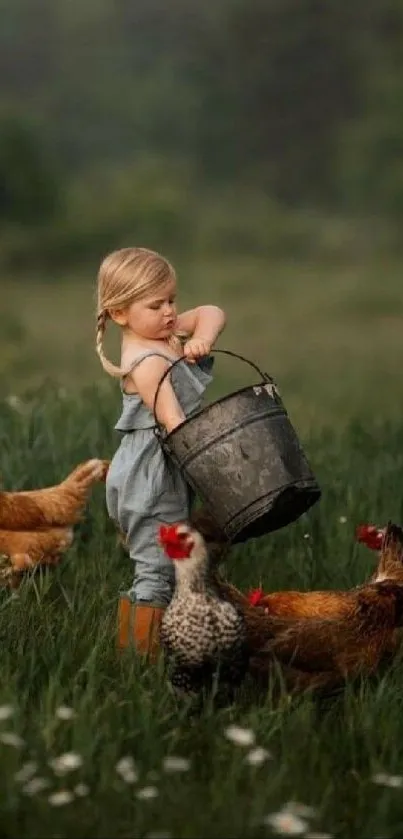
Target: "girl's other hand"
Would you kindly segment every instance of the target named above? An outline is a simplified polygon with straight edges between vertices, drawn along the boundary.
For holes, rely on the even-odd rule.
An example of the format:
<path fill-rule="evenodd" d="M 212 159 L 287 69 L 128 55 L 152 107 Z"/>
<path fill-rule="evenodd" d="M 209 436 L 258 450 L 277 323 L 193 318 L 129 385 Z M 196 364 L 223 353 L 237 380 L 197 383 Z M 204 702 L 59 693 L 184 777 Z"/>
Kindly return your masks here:
<path fill-rule="evenodd" d="M 184 356 L 189 362 L 194 363 L 200 358 L 209 355 L 211 348 L 211 343 L 205 339 L 201 338 L 190 338 L 185 344 L 183 350 Z"/>

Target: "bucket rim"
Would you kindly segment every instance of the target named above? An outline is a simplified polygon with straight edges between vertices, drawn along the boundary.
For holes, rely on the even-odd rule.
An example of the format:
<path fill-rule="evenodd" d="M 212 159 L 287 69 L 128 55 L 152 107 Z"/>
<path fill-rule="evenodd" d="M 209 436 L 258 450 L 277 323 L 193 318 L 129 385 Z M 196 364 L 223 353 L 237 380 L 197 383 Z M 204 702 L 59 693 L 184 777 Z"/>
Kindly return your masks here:
<path fill-rule="evenodd" d="M 203 415 L 208 413 L 213 406 L 223 403 L 234 397 L 258 387 L 264 389 L 266 382 L 261 381 L 257 384 L 253 384 L 245 386 L 222 397 L 199 409 L 193 413 L 171 431 L 169 434 L 163 435 L 164 442 L 171 439 L 182 429 L 195 419 Z M 158 424 L 155 424 L 154 429 L 157 436 L 162 436 Z M 288 416 L 286 409 L 280 397 L 278 397 L 281 406 L 284 412 L 284 414 Z"/>

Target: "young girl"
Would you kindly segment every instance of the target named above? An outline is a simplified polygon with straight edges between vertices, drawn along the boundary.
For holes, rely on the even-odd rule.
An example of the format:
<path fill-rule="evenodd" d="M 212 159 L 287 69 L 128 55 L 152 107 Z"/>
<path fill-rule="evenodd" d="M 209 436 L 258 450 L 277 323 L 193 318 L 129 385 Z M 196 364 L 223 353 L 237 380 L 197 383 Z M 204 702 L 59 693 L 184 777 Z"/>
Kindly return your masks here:
<path fill-rule="evenodd" d="M 125 646 L 133 641 L 138 651 L 156 655 L 158 651 L 158 630 L 163 611 L 172 596 L 174 580 L 173 566 L 156 541 L 159 523 L 171 523 L 189 518 L 190 497 L 189 488 L 180 471 L 167 460 L 155 432 L 155 417 L 168 433 L 200 406 L 204 390 L 212 379 L 210 351 L 225 324 L 225 313 L 216 306 L 206 305 L 178 314 L 176 308 L 176 278 L 174 268 L 159 254 L 144 248 L 124 248 L 108 255 L 101 264 L 98 277 L 98 305 L 96 350 L 106 372 L 121 379 L 123 410 L 115 427 L 123 436 L 113 459 L 106 479 L 106 503 L 109 514 L 123 534 L 134 565 L 134 579 L 130 591 L 119 600 L 119 645 Z M 121 362 L 119 368 L 106 359 L 103 349 L 103 337 L 109 318 L 121 328 Z M 157 387 L 165 371 L 182 355 L 184 361 L 176 365 L 161 385 L 154 417 L 153 409 Z"/>

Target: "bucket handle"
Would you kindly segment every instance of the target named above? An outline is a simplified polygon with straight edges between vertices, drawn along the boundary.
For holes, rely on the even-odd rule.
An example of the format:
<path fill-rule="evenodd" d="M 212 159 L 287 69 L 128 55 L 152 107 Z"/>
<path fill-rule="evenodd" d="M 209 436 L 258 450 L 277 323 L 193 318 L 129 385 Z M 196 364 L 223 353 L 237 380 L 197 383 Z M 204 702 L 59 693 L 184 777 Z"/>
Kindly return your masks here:
<path fill-rule="evenodd" d="M 246 358 L 232 351 L 221 349 L 212 349 L 210 353 L 219 353 L 234 357 L 248 364 L 260 375 L 264 383 L 273 383 L 273 379 L 267 373 L 263 373 L 261 369 L 253 362 Z M 155 430 L 157 432 L 159 425 L 156 415 L 156 410 L 157 402 L 161 387 L 165 379 L 172 371 L 175 366 L 180 363 L 186 363 L 186 357 L 182 356 L 175 360 L 164 372 L 159 382 L 155 393 L 153 409 L 153 413 L 157 423 Z"/>

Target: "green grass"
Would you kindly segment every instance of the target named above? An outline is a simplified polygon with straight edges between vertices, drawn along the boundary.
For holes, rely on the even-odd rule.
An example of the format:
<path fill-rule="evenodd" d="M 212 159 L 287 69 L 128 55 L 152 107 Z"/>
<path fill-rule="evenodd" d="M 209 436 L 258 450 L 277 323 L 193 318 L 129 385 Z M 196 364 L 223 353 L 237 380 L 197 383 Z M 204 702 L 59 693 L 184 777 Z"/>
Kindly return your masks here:
<path fill-rule="evenodd" d="M 339 837 L 400 836 L 403 828 L 402 790 L 375 785 L 371 779 L 376 772 L 403 774 L 403 696 L 399 664 L 372 682 L 348 687 L 339 697 L 321 704 L 309 698 L 275 700 L 269 687 L 265 698 L 244 692 L 235 706 L 217 711 L 207 704 L 200 717 L 190 720 L 168 691 L 161 668 L 143 666 L 131 652 L 119 656 L 115 649 L 115 626 L 118 591 L 131 581 L 130 561 L 121 550 L 106 514 L 102 487 L 95 487 L 84 521 L 77 527 L 74 544 L 57 570 L 27 579 L 16 598 L 3 591 L 0 601 L 0 630 L 2 645 L 0 704 L 13 704 L 16 715 L 0 724 L 0 731 L 14 731 L 25 741 L 21 749 L 0 742 L 0 809 L 2 837 L 144 837 L 168 833 L 173 837 L 264 837 L 272 834 L 264 819 L 292 799 L 314 807 L 316 815 L 309 819 L 310 831 L 324 831 Z M 354 542 L 354 528 L 359 521 L 403 520 L 403 424 L 383 420 L 377 423 L 350 421 L 340 435 L 334 435 L 330 427 L 304 435 L 305 447 L 323 489 L 323 500 L 308 515 L 278 533 L 234 551 L 226 572 L 239 586 L 250 587 L 263 580 L 266 589 L 352 586 L 365 578 L 373 567 L 374 555 Z M 58 482 L 77 462 L 91 456 L 109 457 L 116 443 L 111 431 L 116 410 L 115 398 L 92 387 L 72 401 L 47 385 L 16 411 L 4 402 L 0 408 L 0 472 L 5 487 L 26 488 Z M 227 741 L 225 730 L 231 723 L 253 730 L 257 744 L 270 751 L 271 757 L 259 767 L 246 762 L 247 749 Z M 47 779 L 50 787 L 30 796 L 14 776 L 28 760 L 38 762 L 36 776 Z M 68 750 L 82 756 L 82 766 L 59 779 L 48 762 Z M 56 808 L 48 798 L 59 789 L 73 790 L 79 782 L 88 786 L 88 795 Z M 115 771 L 119 758 L 133 756 L 139 780 L 128 786 Z M 171 754 L 189 758 L 190 770 L 179 774 L 164 772 L 163 759 Z M 76 717 L 61 722 L 55 713 L 60 704 L 73 707 Z M 148 801 L 137 797 L 138 790 L 154 786 L 158 794 Z"/>
<path fill-rule="evenodd" d="M 0 599 L 0 629 L 3 653 L 0 703 L 15 706 L 15 717 L 0 723 L 0 729 L 17 732 L 25 741 L 21 750 L 0 742 L 0 834 L 9 837 L 145 837 L 169 832 L 172 837 L 270 837 L 264 818 L 295 799 L 317 810 L 310 829 L 342 837 L 401 836 L 403 829 L 403 801 L 400 790 L 375 785 L 370 778 L 379 771 L 403 776 L 401 666 L 346 691 L 323 705 L 308 699 L 274 701 L 271 690 L 261 699 L 244 692 L 235 707 L 215 711 L 207 704 L 200 718 L 191 720 L 175 704 L 159 668 L 146 668 L 130 653 L 118 656 L 115 649 L 117 593 L 131 582 L 131 564 L 119 546 L 105 510 L 103 488 L 96 487 L 72 547 L 57 570 L 27 579 L 16 599 L 3 592 Z M 218 344 L 250 357 L 276 378 L 287 407 L 323 489 L 323 499 L 307 516 L 276 534 L 234 551 L 226 572 L 236 584 L 247 589 L 262 582 L 268 590 L 287 588 L 346 588 L 362 581 L 373 567 L 374 555 L 354 543 L 354 528 L 359 521 L 403 521 L 402 327 L 401 262 L 374 255 L 367 259 L 337 250 L 337 258 L 317 260 L 234 255 L 230 246 L 227 256 L 178 260 L 182 306 L 215 301 L 227 309 L 229 326 Z M 0 370 L 3 397 L 0 409 L 0 478 L 5 488 L 23 489 L 57 482 L 78 462 L 92 456 L 110 457 L 117 443 L 112 429 L 120 408 L 119 388 L 101 369 L 93 349 L 94 280 L 98 265 L 92 264 L 65 275 L 1 277 Z M 273 757 L 257 768 L 247 764 L 246 750 L 227 741 L 224 731 L 231 722 L 254 730 L 257 744 L 270 751 Z M 241 364 L 219 357 L 211 398 L 256 379 Z M 48 779 L 49 788 L 30 797 L 14 775 L 28 761 L 38 762 L 37 776 Z M 76 751 L 84 760 L 81 768 L 59 780 L 48 762 L 65 751 Z M 59 788 L 73 789 L 78 782 L 88 785 L 88 795 L 58 809 L 47 798 Z M 116 762 L 124 755 L 134 756 L 139 781 L 127 786 L 116 773 Z M 163 759 L 170 754 L 189 758 L 190 771 L 175 775 L 163 771 Z M 61 703 L 75 708 L 74 720 L 59 721 L 54 713 Z M 147 801 L 137 797 L 137 790 L 154 785 L 159 795 Z M 117 336 L 107 336 L 107 352 L 117 358 Z"/>
<path fill-rule="evenodd" d="M 403 394 L 401 362 L 403 349 L 401 277 L 403 262 L 382 256 L 354 259 L 350 256 L 327 261 L 231 254 L 223 256 L 175 260 L 179 276 L 181 309 L 210 301 L 223 305 L 228 314 L 228 324 L 218 346 L 239 352 L 256 362 L 277 379 L 287 407 L 298 429 L 303 432 L 322 425 L 343 426 L 353 414 L 359 417 L 399 417 Z M 36 387 L 49 377 L 74 393 L 87 384 L 108 388 L 111 379 L 102 371 L 94 350 L 94 295 L 97 266 L 96 262 L 67 273 L 56 272 L 51 276 L 2 277 L 2 312 L 0 316 L 0 371 L 9 393 L 21 393 L 28 387 Z M 218 382 L 214 394 L 251 382 L 251 375 L 241 363 L 220 358 L 217 363 Z M 110 358 L 119 359 L 117 336 L 110 327 L 106 339 L 106 348 Z"/>

